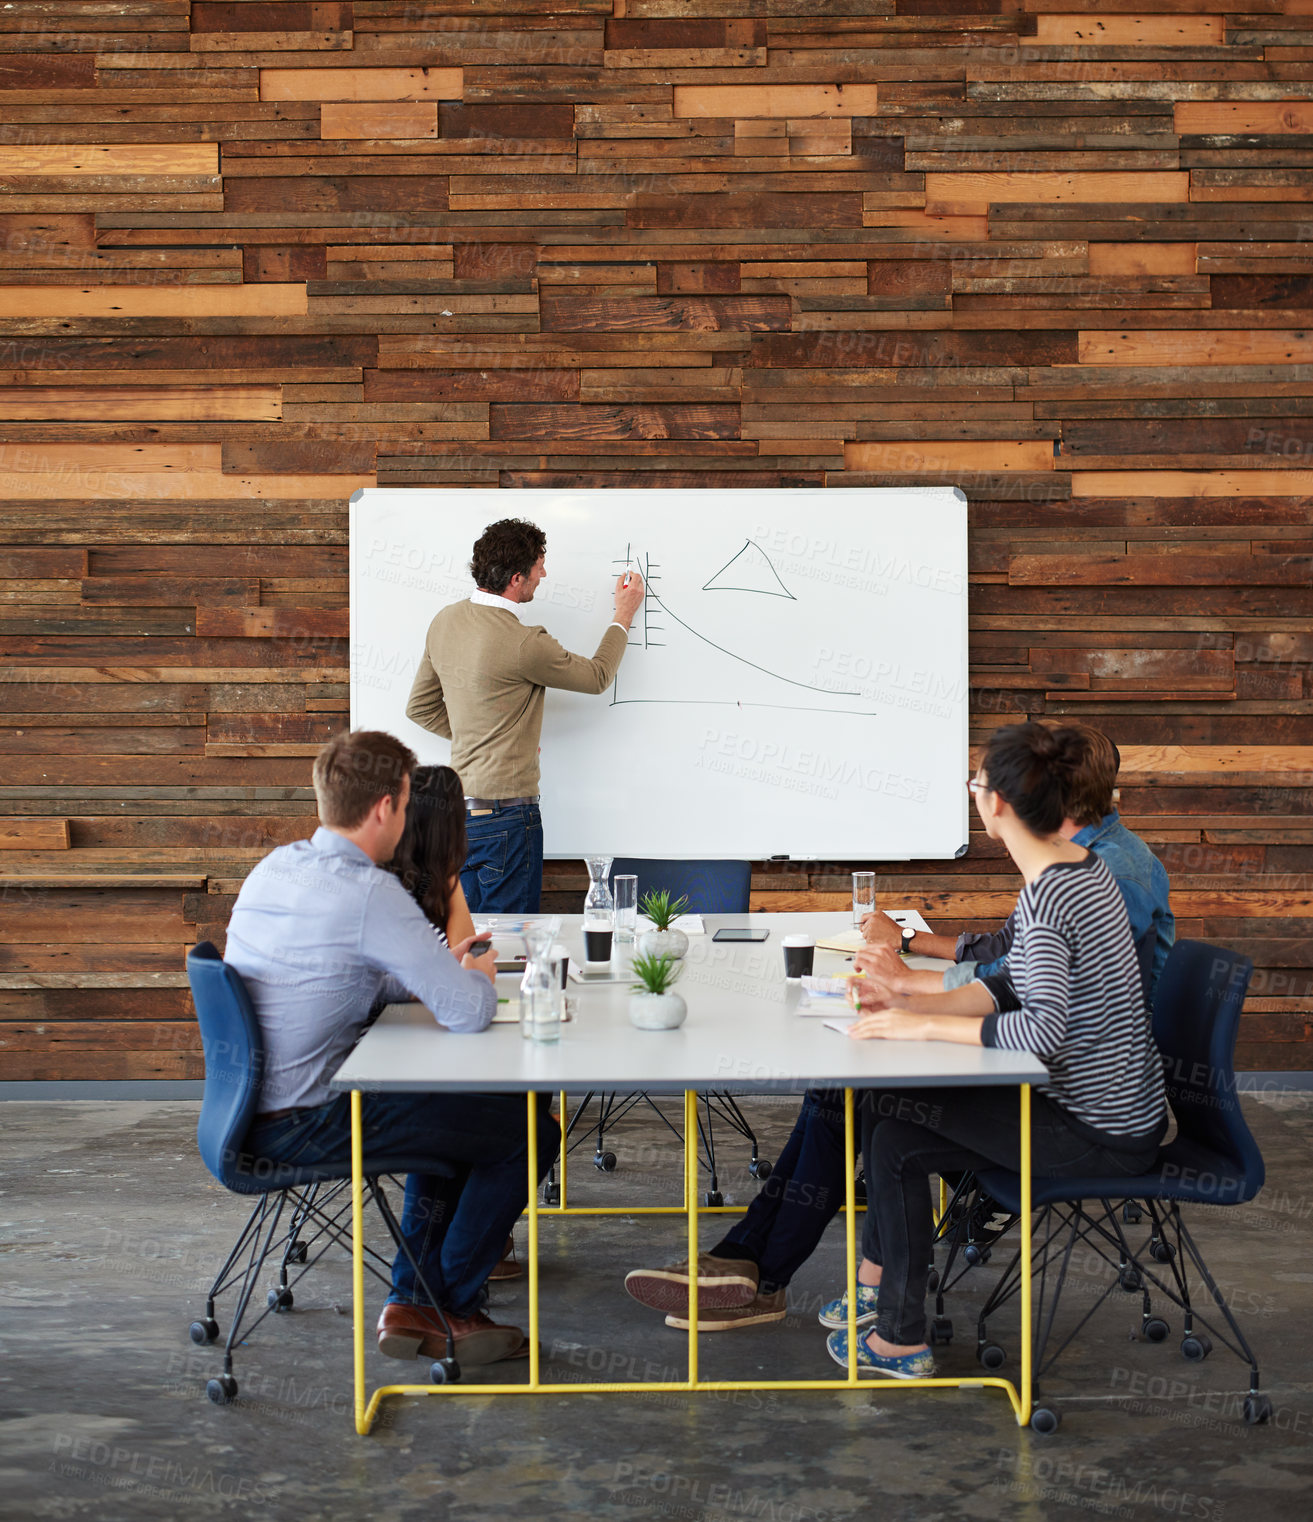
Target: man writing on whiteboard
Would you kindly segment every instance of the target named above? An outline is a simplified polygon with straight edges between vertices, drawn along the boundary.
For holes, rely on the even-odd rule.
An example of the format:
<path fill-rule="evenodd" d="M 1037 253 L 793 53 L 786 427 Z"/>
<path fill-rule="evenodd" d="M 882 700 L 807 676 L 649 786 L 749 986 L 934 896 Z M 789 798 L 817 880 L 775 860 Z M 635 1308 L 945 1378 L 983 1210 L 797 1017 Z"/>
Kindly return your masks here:
<path fill-rule="evenodd" d="M 542 626 L 525 623 L 525 609 L 545 575 L 546 535 L 534 523 L 506 518 L 488 526 L 474 546 L 470 569 L 477 589 L 468 600 L 443 608 L 432 621 L 405 713 L 412 721 L 452 742 L 451 764 L 463 780 L 467 817 L 468 851 L 460 881 L 472 913 L 534 913 L 540 908 L 543 844 L 539 799 L 539 746 L 546 688 L 598 695 L 612 683 L 626 648 L 630 624 L 644 596 L 643 578 L 634 570 L 616 581 L 613 618 L 592 658 L 569 653 Z"/>

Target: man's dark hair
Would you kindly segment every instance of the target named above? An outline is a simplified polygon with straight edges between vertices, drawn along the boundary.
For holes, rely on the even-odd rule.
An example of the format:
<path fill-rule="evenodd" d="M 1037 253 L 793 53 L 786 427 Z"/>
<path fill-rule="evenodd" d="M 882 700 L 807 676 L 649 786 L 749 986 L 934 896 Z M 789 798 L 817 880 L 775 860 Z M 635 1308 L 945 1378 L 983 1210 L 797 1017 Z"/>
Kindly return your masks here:
<path fill-rule="evenodd" d="M 1078 723 L 1068 727 L 1078 736 L 1084 747 L 1083 758 L 1073 774 L 1068 796 L 1067 815 L 1081 828 L 1098 824 L 1113 810 L 1115 785 L 1121 758 L 1116 746 L 1104 733 L 1090 726 Z"/>
<path fill-rule="evenodd" d="M 528 576 L 537 560 L 546 553 L 546 535 L 538 526 L 526 520 L 507 518 L 488 525 L 474 546 L 470 570 L 478 588 L 500 595 L 504 594 L 515 574 Z"/>
<path fill-rule="evenodd" d="M 343 732 L 326 742 L 317 755 L 313 766 L 313 780 L 322 824 L 331 828 L 353 829 L 362 823 L 376 803 L 385 796 L 397 801 L 416 764 L 416 756 L 402 741 L 385 732 L 364 730 Z"/>

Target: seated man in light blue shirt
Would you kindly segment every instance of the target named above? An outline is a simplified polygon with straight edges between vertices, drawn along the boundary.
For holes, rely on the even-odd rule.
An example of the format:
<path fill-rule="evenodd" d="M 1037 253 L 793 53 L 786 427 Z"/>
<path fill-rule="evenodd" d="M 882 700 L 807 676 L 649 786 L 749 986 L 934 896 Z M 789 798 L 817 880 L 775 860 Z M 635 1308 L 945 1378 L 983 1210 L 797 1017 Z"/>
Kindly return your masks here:
<path fill-rule="evenodd" d="M 1124 826 L 1114 805 L 1114 790 L 1121 759 L 1116 747 L 1102 732 L 1085 725 L 1073 726 L 1087 741 L 1085 763 L 1073 777 L 1060 834 L 1103 859 L 1123 896 L 1133 937 L 1140 955 L 1147 1003 L 1151 1003 L 1156 984 L 1174 940 L 1175 929 L 1166 870 L 1144 841 Z M 923 932 L 908 936 L 886 915 L 868 915 L 862 927 L 870 948 L 857 953 L 856 968 L 877 975 L 902 994 L 950 989 L 1004 970 L 1015 930 L 1012 917 L 995 933 L 966 932 L 955 939 Z M 890 954 L 902 941 L 902 949 L 933 956 L 952 956 L 956 965 L 941 974 L 905 968 Z"/>
<path fill-rule="evenodd" d="M 230 920 L 225 958 L 243 977 L 258 1016 L 265 1049 L 259 1101 L 246 1147 L 256 1158 L 297 1165 L 350 1163 L 350 1095 L 334 1093 L 328 1083 L 364 1028 L 376 1000 L 417 998 L 451 1031 L 483 1032 L 496 1010 L 494 954 L 473 958 L 467 941 L 451 949 L 398 879 L 383 869 L 401 838 L 416 756 L 397 739 L 379 731 L 341 733 L 321 749 L 313 770 L 321 826 L 310 839 L 278 848 L 256 866 L 242 886 Z M 425 1284 L 447 1317 L 459 1361 L 477 1366 L 528 1353 L 520 1328 L 496 1325 L 482 1311 L 483 1288 L 527 1199 L 527 1111 L 520 1095 L 367 1093 L 363 1097 L 365 1166 L 375 1156 L 417 1155 L 454 1165 L 455 1177 L 413 1173 L 408 1177 L 400 1229 L 423 1278 L 422 1286 L 405 1251 L 394 1261 L 392 1290 L 379 1323 L 379 1348 L 389 1356 L 440 1358 L 446 1353 L 446 1335 L 424 1292 Z M 543 1105 L 538 1120 L 539 1165 L 544 1176 L 558 1152 L 559 1127 Z"/>

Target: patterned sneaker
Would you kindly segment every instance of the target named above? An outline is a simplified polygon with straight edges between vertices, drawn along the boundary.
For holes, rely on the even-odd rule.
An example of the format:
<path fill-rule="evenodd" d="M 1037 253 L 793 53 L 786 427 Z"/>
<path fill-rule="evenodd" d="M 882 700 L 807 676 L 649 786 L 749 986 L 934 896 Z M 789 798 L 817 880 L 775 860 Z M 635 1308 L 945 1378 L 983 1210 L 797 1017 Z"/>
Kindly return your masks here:
<path fill-rule="evenodd" d="M 780 1289 L 768 1294 L 760 1293 L 748 1304 L 703 1312 L 700 1295 L 699 1300 L 699 1332 L 717 1332 L 777 1323 L 786 1319 L 786 1290 Z M 670 1313 L 664 1319 L 668 1327 L 687 1331 L 689 1325 L 686 1308 L 682 1313 Z"/>
<path fill-rule="evenodd" d="M 857 1342 L 857 1367 L 859 1374 L 866 1373 L 880 1378 L 911 1379 L 932 1378 L 935 1372 L 934 1357 L 929 1349 L 898 1356 L 879 1355 L 871 1351 L 864 1335 Z M 848 1365 L 848 1345 L 847 1330 L 831 1332 L 826 1341 L 827 1350 L 834 1361 L 846 1369 Z"/>
<path fill-rule="evenodd" d="M 699 1255 L 697 1269 L 699 1316 L 708 1311 L 751 1304 L 758 1292 L 759 1272 L 756 1263 L 716 1257 L 704 1253 Z M 688 1313 L 689 1261 L 682 1260 L 660 1269 L 637 1269 L 626 1275 L 625 1286 L 628 1293 L 642 1304 L 665 1314 Z"/>
<path fill-rule="evenodd" d="M 856 1324 L 859 1329 L 876 1321 L 878 1288 L 859 1284 L 857 1290 L 857 1307 Z M 821 1325 L 828 1328 L 847 1329 L 847 1295 L 846 1290 L 843 1295 L 825 1305 L 819 1313 L 818 1319 Z"/>

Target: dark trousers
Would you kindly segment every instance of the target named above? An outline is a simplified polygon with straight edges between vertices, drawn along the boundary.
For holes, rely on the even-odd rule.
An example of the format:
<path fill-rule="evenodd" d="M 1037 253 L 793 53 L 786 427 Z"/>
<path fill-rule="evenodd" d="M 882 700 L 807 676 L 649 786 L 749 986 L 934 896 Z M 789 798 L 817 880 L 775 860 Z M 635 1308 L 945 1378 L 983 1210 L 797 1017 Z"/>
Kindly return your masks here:
<path fill-rule="evenodd" d="M 799 1116 L 772 1172 L 743 1217 L 712 1251 L 721 1256 L 749 1258 L 757 1263 L 763 1284 L 785 1285 L 816 1248 L 829 1224 L 845 1200 L 845 1170 L 851 1170 L 854 1160 L 844 1154 L 844 1091 L 813 1090 L 806 1093 Z"/>
<path fill-rule="evenodd" d="M 543 863 L 543 840 L 540 809 L 537 805 L 518 805 L 507 808 L 497 806 L 488 814 L 467 814 L 467 855 L 460 879 L 470 911 L 475 914 L 522 914 L 539 912 Z"/>
<path fill-rule="evenodd" d="M 926 1335 L 925 1300 L 934 1228 L 929 1175 L 999 1166 L 1020 1171 L 1020 1100 L 1016 1087 L 870 1091 L 862 1099 L 862 1140 L 869 1199 L 863 1237 L 863 1256 L 882 1268 L 875 1330 L 884 1341 L 900 1345 L 923 1344 Z M 1065 1111 L 1045 1096 L 1031 1090 L 1032 1173 L 1039 1178 L 1131 1177 L 1151 1167 L 1159 1149 L 1156 1142 L 1136 1151 L 1109 1148 L 1076 1129 Z"/>
<path fill-rule="evenodd" d="M 500 1258 L 509 1233 L 527 1203 L 527 1105 L 523 1094 L 372 1094 L 362 1095 L 364 1165 L 368 1174 L 370 1158 L 411 1154 L 450 1162 L 458 1169 L 455 1177 L 419 1173 L 408 1175 L 401 1221 L 402 1234 L 439 1306 L 461 1317 L 471 1314 L 481 1306 L 483 1285 Z M 344 1093 L 326 1104 L 253 1126 L 245 1145 L 256 1156 L 287 1164 L 339 1163 L 350 1169 L 350 1096 Z M 545 1095 L 538 1098 L 537 1117 L 539 1179 L 544 1177 L 558 1153 L 559 1129 Z M 406 1254 L 399 1250 L 394 1262 L 391 1301 L 427 1304 Z"/>

